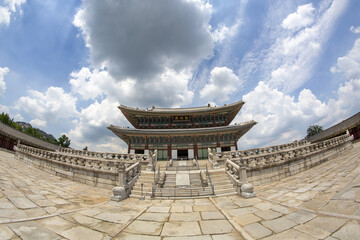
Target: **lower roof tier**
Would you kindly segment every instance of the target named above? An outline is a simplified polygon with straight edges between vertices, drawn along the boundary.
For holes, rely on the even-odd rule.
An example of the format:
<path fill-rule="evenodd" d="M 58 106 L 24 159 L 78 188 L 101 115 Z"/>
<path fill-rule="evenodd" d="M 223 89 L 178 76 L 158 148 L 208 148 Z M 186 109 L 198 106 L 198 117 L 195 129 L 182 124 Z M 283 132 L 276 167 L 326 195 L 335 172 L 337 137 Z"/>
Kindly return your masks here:
<path fill-rule="evenodd" d="M 235 135 L 236 141 L 253 127 L 257 122 L 253 121 L 250 121 L 245 123 L 232 125 L 215 127 L 205 128 L 199 128 L 177 129 L 142 129 L 126 128 L 110 125 L 108 128 L 115 134 L 128 144 L 131 137 L 137 136 L 142 137 L 164 137 L 189 136 L 212 135 L 219 135 L 223 134 L 232 133 Z"/>

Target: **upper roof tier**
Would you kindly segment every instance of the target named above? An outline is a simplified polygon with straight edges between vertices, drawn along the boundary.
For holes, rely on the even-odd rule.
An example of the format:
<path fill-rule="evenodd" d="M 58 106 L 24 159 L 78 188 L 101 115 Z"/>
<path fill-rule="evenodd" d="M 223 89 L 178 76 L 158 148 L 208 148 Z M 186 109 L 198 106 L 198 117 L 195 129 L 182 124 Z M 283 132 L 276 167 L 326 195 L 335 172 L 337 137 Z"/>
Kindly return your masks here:
<path fill-rule="evenodd" d="M 136 128 L 152 128 L 156 129 L 163 128 L 189 128 L 198 127 L 225 126 L 229 125 L 241 108 L 246 103 L 243 101 L 239 101 L 234 103 L 216 107 L 211 107 L 210 105 L 203 107 L 181 108 L 157 108 L 145 109 L 133 108 L 122 105 L 119 106 L 119 108 L 132 125 Z"/>

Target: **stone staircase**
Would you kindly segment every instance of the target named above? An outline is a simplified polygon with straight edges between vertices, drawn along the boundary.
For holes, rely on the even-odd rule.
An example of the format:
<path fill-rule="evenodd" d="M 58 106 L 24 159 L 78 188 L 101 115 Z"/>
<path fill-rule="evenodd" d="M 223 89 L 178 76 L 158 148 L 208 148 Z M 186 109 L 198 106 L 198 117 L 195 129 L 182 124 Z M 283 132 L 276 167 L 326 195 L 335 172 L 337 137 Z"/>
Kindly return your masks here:
<path fill-rule="evenodd" d="M 237 194 L 230 180 L 225 172 L 225 171 L 222 167 L 221 169 L 209 170 L 210 177 L 213 185 L 214 185 L 214 191 L 216 196 L 222 196 L 233 195 Z M 147 195 L 146 198 L 150 198 L 152 193 L 152 188 L 154 180 L 154 173 L 150 171 L 142 171 L 129 197 L 141 199 L 141 184 L 143 184 L 143 196 Z M 175 188 L 176 190 L 176 197 L 188 197 L 192 195 L 195 197 L 196 193 L 190 191 L 194 190 L 187 189 L 176 189 L 176 176 L 176 172 L 167 171 L 166 180 L 164 185 L 163 192 L 164 198 L 170 198 L 167 196 L 172 194 L 170 193 L 175 193 Z M 201 188 L 201 183 L 199 175 L 199 171 L 190 171 L 190 182 L 191 188 Z M 212 191 L 211 187 L 206 187 L 208 188 L 204 188 L 200 195 L 203 197 L 212 196 Z M 159 196 L 162 194 L 158 190 L 155 194 Z M 166 169 L 160 170 L 162 171 Z"/>
<path fill-rule="evenodd" d="M 151 197 L 152 190 L 152 186 L 154 181 L 154 172 L 150 171 L 142 171 L 136 183 L 131 192 L 130 197 L 140 199 L 141 197 L 141 184 L 143 184 L 143 195 L 144 197 L 146 193 L 146 198 Z"/>
<path fill-rule="evenodd" d="M 225 169 L 221 168 L 222 169 L 210 170 L 209 171 L 210 176 L 213 186 L 214 184 L 214 191 L 216 196 L 222 196 L 233 195 L 237 194 L 229 178 L 225 172 Z"/>

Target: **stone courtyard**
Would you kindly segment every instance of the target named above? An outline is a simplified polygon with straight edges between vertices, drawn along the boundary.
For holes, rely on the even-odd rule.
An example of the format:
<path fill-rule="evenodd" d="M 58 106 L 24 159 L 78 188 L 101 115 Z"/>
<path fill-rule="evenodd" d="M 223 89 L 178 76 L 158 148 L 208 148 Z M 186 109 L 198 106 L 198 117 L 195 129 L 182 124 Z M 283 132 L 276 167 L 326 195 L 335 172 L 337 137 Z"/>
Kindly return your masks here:
<path fill-rule="evenodd" d="M 354 148 L 331 160 L 311 169 L 281 180 L 255 187 L 256 198 L 246 199 L 236 195 L 220 197 L 210 197 L 194 199 L 160 200 L 128 198 L 120 202 L 109 201 L 111 190 L 94 187 L 58 177 L 37 169 L 15 159 L 12 153 L 0 151 L 0 239 L 105 239 L 184 240 L 272 239 L 360 239 L 360 142 L 354 144 Z"/>

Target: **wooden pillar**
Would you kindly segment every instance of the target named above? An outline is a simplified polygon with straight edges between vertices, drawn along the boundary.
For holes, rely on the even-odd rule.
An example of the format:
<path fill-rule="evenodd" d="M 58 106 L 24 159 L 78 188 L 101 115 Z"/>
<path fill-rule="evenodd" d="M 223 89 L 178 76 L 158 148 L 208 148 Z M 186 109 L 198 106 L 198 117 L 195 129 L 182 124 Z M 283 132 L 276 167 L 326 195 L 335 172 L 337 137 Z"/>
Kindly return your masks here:
<path fill-rule="evenodd" d="M 171 159 L 171 149 L 172 151 L 171 146 L 171 138 L 172 137 L 168 136 L 168 159 Z"/>
<path fill-rule="evenodd" d="M 198 158 L 198 154 L 197 141 L 197 136 L 195 135 L 193 136 L 194 140 L 194 147 L 193 145 L 194 151 L 194 158 L 197 159 Z"/>
<path fill-rule="evenodd" d="M 148 139 L 146 135 L 145 138 L 145 149 L 148 149 Z"/>

